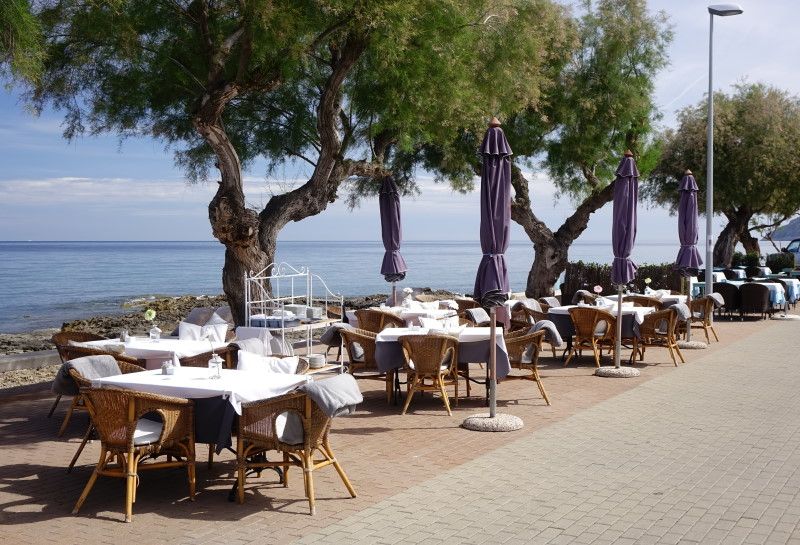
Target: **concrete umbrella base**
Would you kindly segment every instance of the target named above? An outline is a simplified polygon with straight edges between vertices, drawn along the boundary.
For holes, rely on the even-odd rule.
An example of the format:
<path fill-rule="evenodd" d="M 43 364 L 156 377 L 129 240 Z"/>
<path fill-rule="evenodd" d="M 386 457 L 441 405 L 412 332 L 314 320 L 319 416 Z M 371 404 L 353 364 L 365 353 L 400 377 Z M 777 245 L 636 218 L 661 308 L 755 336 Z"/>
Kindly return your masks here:
<path fill-rule="evenodd" d="M 699 341 L 691 341 L 681 340 L 677 342 L 677 346 L 681 349 L 705 349 L 709 346 L 705 342 Z"/>
<path fill-rule="evenodd" d="M 520 430 L 523 426 L 523 421 L 519 418 L 513 415 L 503 414 L 497 414 L 493 419 L 489 413 L 481 413 L 469 417 L 464 420 L 462 424 L 463 428 L 474 431 L 493 432 L 506 432 Z"/>
<path fill-rule="evenodd" d="M 608 378 L 631 378 L 640 376 L 640 372 L 638 369 L 623 366 L 618 368 L 613 366 L 604 366 L 597 369 L 594 374 L 596 376 Z"/>

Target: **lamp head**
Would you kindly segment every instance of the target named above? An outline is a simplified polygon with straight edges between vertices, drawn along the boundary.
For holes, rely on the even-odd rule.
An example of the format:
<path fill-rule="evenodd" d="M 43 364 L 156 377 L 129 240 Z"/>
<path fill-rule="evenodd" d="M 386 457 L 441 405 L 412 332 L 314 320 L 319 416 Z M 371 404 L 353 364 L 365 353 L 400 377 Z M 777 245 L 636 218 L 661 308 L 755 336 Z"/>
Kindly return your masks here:
<path fill-rule="evenodd" d="M 743 13 L 743 9 L 737 4 L 716 4 L 708 6 L 708 10 L 711 15 L 723 16 L 727 16 L 738 15 Z"/>

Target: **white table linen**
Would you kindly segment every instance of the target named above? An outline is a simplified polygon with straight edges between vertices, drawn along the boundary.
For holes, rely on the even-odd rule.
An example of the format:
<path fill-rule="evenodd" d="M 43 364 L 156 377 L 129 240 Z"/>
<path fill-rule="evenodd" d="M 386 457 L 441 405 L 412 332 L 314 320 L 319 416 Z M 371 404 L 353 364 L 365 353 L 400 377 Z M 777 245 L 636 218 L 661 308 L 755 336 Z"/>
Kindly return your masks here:
<path fill-rule="evenodd" d="M 207 340 L 181 340 L 175 337 L 162 338 L 157 340 L 141 337 L 131 337 L 124 345 L 124 354 L 129 356 L 146 360 L 146 368 L 151 369 L 159 369 L 164 362 L 180 358 L 192 356 L 227 346 L 226 342 L 211 342 Z M 86 343 L 102 349 L 109 344 L 121 344 L 117 339 L 100 340 Z"/>
<path fill-rule="evenodd" d="M 622 315 L 634 315 L 636 322 L 640 324 L 643 322 L 644 316 L 654 311 L 653 307 L 636 307 L 631 303 L 623 302 Z M 569 308 L 587 307 L 585 308 L 600 308 L 610 313 L 616 317 L 618 313 L 618 309 L 616 305 L 605 306 L 601 307 L 593 307 L 590 305 L 566 305 L 558 307 L 551 307 L 548 311 L 548 313 L 569 315 Z"/>
<path fill-rule="evenodd" d="M 222 369 L 220 379 L 210 379 L 208 369 L 197 367 L 181 367 L 175 369 L 173 375 L 163 375 L 160 370 L 154 370 L 120 375 L 93 380 L 92 387 L 116 387 L 147 392 L 155 394 L 191 399 L 208 398 L 221 396 L 227 399 L 237 414 L 241 414 L 241 403 L 280 396 L 311 380 L 311 376 L 303 375 Z"/>

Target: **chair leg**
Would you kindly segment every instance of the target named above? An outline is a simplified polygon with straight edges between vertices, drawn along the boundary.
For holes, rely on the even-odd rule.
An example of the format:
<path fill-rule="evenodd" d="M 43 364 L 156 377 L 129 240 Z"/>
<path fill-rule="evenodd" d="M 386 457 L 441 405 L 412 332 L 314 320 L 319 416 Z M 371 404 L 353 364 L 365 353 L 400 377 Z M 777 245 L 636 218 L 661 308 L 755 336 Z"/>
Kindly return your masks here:
<path fill-rule="evenodd" d="M 73 412 L 78 403 L 79 395 L 74 397 L 70 406 L 65 416 L 57 435 L 60 438 L 64 433 L 71 418 Z"/>
<path fill-rule="evenodd" d="M 410 374 L 407 379 L 407 393 L 406 398 L 401 414 L 405 415 L 407 410 L 415 391 L 415 387 L 417 383 L 417 374 Z"/>
<path fill-rule="evenodd" d="M 282 483 L 285 489 L 289 483 L 288 478 L 288 474 L 290 466 L 289 462 L 290 462 L 289 454 L 285 451 L 283 454 L 284 463 L 283 468 L 283 474 Z"/>
<path fill-rule="evenodd" d="M 575 346 L 573 345 L 570 349 L 569 353 L 566 360 L 563 367 L 567 367 L 573 357 L 575 356 L 576 352 Z"/>
<path fill-rule="evenodd" d="M 719 339 L 717 335 L 713 326 L 714 325 L 710 325 L 709 327 L 715 338 L 716 342 L 719 342 Z"/>
<path fill-rule="evenodd" d="M 240 437 L 237 442 L 237 502 L 241 505 L 244 501 L 244 484 L 246 469 L 246 461 L 244 457 L 244 451 L 242 439 Z M 287 457 L 284 454 L 284 459 Z"/>
<path fill-rule="evenodd" d="M 668 351 L 671 358 L 675 367 L 678 367 L 678 365 L 673 348 L 672 344 L 667 344 Z"/>
<path fill-rule="evenodd" d="M 392 370 L 387 371 L 385 379 L 385 384 L 387 404 L 391 403 L 392 392 L 394 383 L 394 375 L 396 371 Z"/>
<path fill-rule="evenodd" d="M 208 458 L 207 467 L 209 471 L 212 469 L 213 463 L 214 452 L 215 448 L 215 444 L 211 443 L 208 446 Z"/>
<path fill-rule="evenodd" d="M 598 354 L 598 349 L 597 345 L 593 342 L 592 343 L 592 348 L 593 350 L 596 367 L 601 367 L 600 360 L 600 355 L 603 353 Z"/>
<path fill-rule="evenodd" d="M 306 476 L 306 491 L 309 504 L 310 514 L 315 515 L 315 497 L 313 481 L 313 450 L 312 452 L 304 453 L 303 457 L 304 473 Z"/>
<path fill-rule="evenodd" d="M 73 515 L 77 514 L 88 496 L 96 481 L 100 473 L 105 467 L 109 460 L 108 452 L 105 450 L 101 450 L 99 461 L 82 492 L 75 505 L 72 512 Z"/>
<path fill-rule="evenodd" d="M 137 469 L 138 456 L 131 451 L 127 453 L 126 489 L 125 508 L 125 522 L 132 522 L 132 506 L 135 501 Z"/>
<path fill-rule="evenodd" d="M 459 402 L 459 386 L 458 382 L 459 380 L 459 376 L 456 368 L 455 372 L 454 373 L 455 377 L 454 378 L 455 386 L 454 384 L 455 398 L 455 405 L 458 406 Z"/>
<path fill-rule="evenodd" d="M 543 384 L 540 376 L 536 367 L 534 365 L 533 372 L 534 380 L 535 380 L 542 396 L 545 401 L 547 406 L 551 405 L 550 401 Z"/>
<path fill-rule="evenodd" d="M 447 394 L 440 375 L 436 380 L 446 409 L 449 416 L 452 416 L 452 414 Z"/>
<path fill-rule="evenodd" d="M 707 344 L 711 345 L 710 344 L 710 339 L 709 335 L 708 328 L 704 323 L 703 325 L 703 330 L 706 338 Z"/>
<path fill-rule="evenodd" d="M 62 394 L 58 394 L 47 416 L 49 418 L 53 417 L 52 416 L 54 411 L 59 403 L 62 396 Z"/>
<path fill-rule="evenodd" d="M 72 459 L 68 467 L 67 472 L 70 474 L 72 470 L 89 439 L 91 435 L 94 430 L 94 425 L 90 421 L 89 425 L 80 445 Z"/>
<path fill-rule="evenodd" d="M 322 444 L 324 451 L 333 464 L 343 483 L 352 497 L 356 497 L 356 493 L 344 470 L 336 459 L 327 439 L 326 437 Z"/>
<path fill-rule="evenodd" d="M 681 363 L 686 363 L 686 362 L 683 356 L 677 343 L 678 342 L 672 342 L 673 346 L 677 353 L 681 361 Z"/>

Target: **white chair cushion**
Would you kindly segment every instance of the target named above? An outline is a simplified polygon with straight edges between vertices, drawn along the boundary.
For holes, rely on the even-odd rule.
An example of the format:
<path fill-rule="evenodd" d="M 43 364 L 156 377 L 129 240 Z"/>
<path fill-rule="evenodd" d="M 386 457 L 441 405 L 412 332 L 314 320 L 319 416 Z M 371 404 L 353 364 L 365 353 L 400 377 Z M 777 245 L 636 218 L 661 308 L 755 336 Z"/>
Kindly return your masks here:
<path fill-rule="evenodd" d="M 285 443 L 292 445 L 303 444 L 304 434 L 301 417 L 296 411 L 287 411 L 278 415 L 275 422 L 276 426 L 276 433 L 279 440 Z"/>
<path fill-rule="evenodd" d="M 237 370 L 251 370 L 274 373 L 295 374 L 299 363 L 299 357 L 293 356 L 281 358 L 270 356 L 263 356 L 249 352 L 238 350 L 238 359 Z"/>
<path fill-rule="evenodd" d="M 163 424 L 162 422 L 145 419 L 140 419 L 134 431 L 134 445 L 146 445 L 156 442 L 159 438 L 163 429 Z"/>
<path fill-rule="evenodd" d="M 181 340 L 200 340 L 202 337 L 202 326 L 198 325 L 185 321 L 180 321 L 178 327 L 178 338 Z"/>

